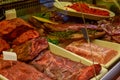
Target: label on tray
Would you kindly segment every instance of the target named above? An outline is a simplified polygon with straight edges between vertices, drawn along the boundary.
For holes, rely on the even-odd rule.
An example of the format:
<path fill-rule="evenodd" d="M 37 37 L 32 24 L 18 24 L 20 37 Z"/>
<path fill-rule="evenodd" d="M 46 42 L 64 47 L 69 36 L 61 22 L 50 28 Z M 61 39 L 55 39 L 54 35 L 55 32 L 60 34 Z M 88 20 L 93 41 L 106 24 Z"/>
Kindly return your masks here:
<path fill-rule="evenodd" d="M 5 12 L 6 20 L 8 20 L 13 19 L 17 17 L 16 12 L 16 10 L 14 9 L 9 9 L 11 10 L 6 10 Z"/>
<path fill-rule="evenodd" d="M 3 60 L 12 60 L 17 61 L 17 56 L 15 52 L 13 52 L 3 51 Z"/>

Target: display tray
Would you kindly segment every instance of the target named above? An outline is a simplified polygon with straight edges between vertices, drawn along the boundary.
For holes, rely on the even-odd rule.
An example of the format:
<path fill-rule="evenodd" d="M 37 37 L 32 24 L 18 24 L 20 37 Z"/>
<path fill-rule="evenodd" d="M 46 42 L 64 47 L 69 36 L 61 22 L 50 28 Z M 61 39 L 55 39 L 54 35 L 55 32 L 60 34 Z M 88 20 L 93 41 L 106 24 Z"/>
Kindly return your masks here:
<path fill-rule="evenodd" d="M 86 65 L 91 65 L 94 63 L 91 63 L 86 59 L 76 55 L 75 54 L 60 47 L 55 45 L 56 44 L 53 44 L 49 42 L 49 48 L 51 51 L 53 53 L 60 56 L 71 59 L 72 60 L 78 62 L 80 62 Z M 107 73 L 107 69 L 106 69 L 102 67 L 102 69 L 100 73 L 100 74 L 90 80 L 96 80 L 97 77 L 97 80 L 101 80 L 99 79 Z"/>
<path fill-rule="evenodd" d="M 105 75 L 101 80 L 115 80 L 119 77 L 117 76 L 120 76 L 120 60 L 110 71 L 106 74 Z"/>
<path fill-rule="evenodd" d="M 108 69 L 112 66 L 115 64 L 113 63 L 116 63 L 120 58 L 120 44 L 106 41 L 100 40 L 96 40 L 98 39 L 94 40 L 91 42 L 101 46 L 108 48 L 114 49 L 114 50 L 118 51 L 118 54 L 114 57 L 108 62 L 106 64 L 102 64 L 102 66 Z M 69 45 L 67 44 L 68 45 L 64 44 L 66 45 L 63 44 L 58 45 L 63 48 L 65 48 L 65 46 Z M 89 60 L 88 59 L 89 63 L 93 63 L 93 62 Z M 73 53 L 76 55 L 78 54 Z"/>
<path fill-rule="evenodd" d="M 55 2 L 54 5 L 57 9 L 58 10 L 62 13 L 68 15 L 72 16 L 81 17 L 84 15 L 84 17 L 89 19 L 96 20 L 106 19 L 107 18 L 114 17 L 115 15 L 113 12 L 107 9 L 97 7 L 93 6 L 95 7 L 91 6 L 88 7 L 92 7 L 92 8 L 106 11 L 109 13 L 109 16 L 103 16 L 91 14 L 85 13 L 80 12 L 76 11 L 73 9 L 66 7 L 67 6 L 73 4 L 70 2 Z"/>

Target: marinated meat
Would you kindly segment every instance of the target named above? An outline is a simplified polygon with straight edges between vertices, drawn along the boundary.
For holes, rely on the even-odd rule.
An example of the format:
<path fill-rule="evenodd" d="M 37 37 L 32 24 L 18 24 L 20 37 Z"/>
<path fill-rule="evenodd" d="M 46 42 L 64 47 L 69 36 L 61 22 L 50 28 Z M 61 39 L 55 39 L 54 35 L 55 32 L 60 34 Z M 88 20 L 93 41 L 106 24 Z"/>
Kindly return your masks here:
<path fill-rule="evenodd" d="M 31 39 L 39 37 L 39 33 L 37 31 L 33 30 L 29 30 L 23 33 L 13 41 L 14 46 L 15 45 L 18 45 L 27 41 Z"/>
<path fill-rule="evenodd" d="M 0 38 L 0 54 L 3 50 L 7 50 L 11 48 L 10 47 L 9 45 L 4 39 Z"/>
<path fill-rule="evenodd" d="M 118 54 L 118 52 L 117 51 L 110 48 L 103 47 L 95 44 L 93 43 L 88 44 L 88 43 L 82 40 L 78 40 L 80 41 L 75 41 L 66 46 L 66 49 L 74 53 L 86 58 L 92 61 L 94 60 L 96 62 L 103 64 L 105 64 Z M 91 50 L 90 48 L 91 46 Z"/>
<path fill-rule="evenodd" d="M 0 74 L 4 76 L 10 80 L 52 80 L 44 74 L 38 71 L 33 67 L 27 64 L 17 61 L 10 61 L 0 60 Z"/>
<path fill-rule="evenodd" d="M 3 35 L 8 34 L 18 27 L 23 26 L 26 26 L 30 28 L 34 28 L 32 26 L 27 23 L 27 22 L 20 18 L 14 18 L 16 19 L 8 20 L 4 20 L 0 22 L 0 34 Z M 23 27 L 23 28 L 24 28 L 25 27 Z"/>
<path fill-rule="evenodd" d="M 37 56 L 40 52 L 48 47 L 48 43 L 46 39 L 47 38 L 41 37 L 37 38 L 35 38 L 28 41 L 20 45 L 18 45 L 14 47 L 13 46 L 13 51 L 16 52 L 17 56 L 18 56 L 18 60 L 24 61 L 28 61 L 31 60 Z"/>
<path fill-rule="evenodd" d="M 38 70 L 42 72 L 48 76 L 53 80 L 88 80 L 96 75 L 95 74 L 93 71 L 95 70 L 96 74 L 98 74 L 101 70 L 101 66 L 99 64 L 95 64 L 91 66 L 87 66 L 79 62 L 75 62 L 70 60 L 71 59 L 63 58 L 63 57 L 52 54 L 52 52 L 48 51 L 44 51 L 46 52 L 42 55 L 40 55 L 40 57 L 31 63 L 38 69 Z M 82 79 L 80 78 L 83 77 Z"/>
<path fill-rule="evenodd" d="M 11 21 L 4 20 L 0 22 L 0 36 L 10 33 L 12 30 L 16 28 L 16 26 L 11 23 L 9 22 Z"/>

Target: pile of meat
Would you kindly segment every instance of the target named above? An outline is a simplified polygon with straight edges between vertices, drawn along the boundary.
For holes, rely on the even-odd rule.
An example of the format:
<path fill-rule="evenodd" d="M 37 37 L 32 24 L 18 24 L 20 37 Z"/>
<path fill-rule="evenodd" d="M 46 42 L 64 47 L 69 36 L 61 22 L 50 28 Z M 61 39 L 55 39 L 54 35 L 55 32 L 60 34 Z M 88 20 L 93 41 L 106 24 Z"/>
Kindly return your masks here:
<path fill-rule="evenodd" d="M 101 71 L 101 66 L 99 64 L 95 64 L 90 66 L 87 66 L 79 62 L 75 62 L 69 59 L 61 57 L 62 56 L 58 56 L 54 54 L 48 50 L 46 51 L 45 51 L 43 55 L 42 55 L 32 62 L 32 63 L 37 69 L 45 74 L 53 80 L 89 80 L 96 75 L 100 73 L 99 72 Z"/>
<path fill-rule="evenodd" d="M 116 17 L 112 20 L 114 21 L 109 21 L 103 20 L 98 22 L 100 27 L 106 32 L 106 34 L 103 39 L 108 41 L 117 42 L 115 43 L 120 43 L 120 17 Z"/>
<path fill-rule="evenodd" d="M 16 19 L 8 20 L 4 20 L 0 22 L 0 44 L 3 44 L 1 45 L 0 46 L 0 54 L 3 50 L 7 50 L 16 45 L 19 45 L 31 39 L 39 37 L 39 33 L 35 30 L 33 26 L 29 25 L 27 22 L 20 18 L 14 18 Z"/>

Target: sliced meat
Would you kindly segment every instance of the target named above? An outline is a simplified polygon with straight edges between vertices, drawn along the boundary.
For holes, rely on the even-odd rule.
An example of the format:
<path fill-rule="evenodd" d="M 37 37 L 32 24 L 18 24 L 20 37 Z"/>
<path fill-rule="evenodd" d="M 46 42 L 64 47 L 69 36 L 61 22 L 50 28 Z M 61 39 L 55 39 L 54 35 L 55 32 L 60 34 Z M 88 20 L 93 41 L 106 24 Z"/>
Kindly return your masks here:
<path fill-rule="evenodd" d="M 27 41 L 31 39 L 39 37 L 39 33 L 37 31 L 33 30 L 29 30 L 23 33 L 13 41 L 14 46 L 15 45 L 18 45 Z"/>
<path fill-rule="evenodd" d="M 78 31 L 82 28 L 85 28 L 93 30 L 100 30 L 101 32 L 102 29 L 96 25 L 86 24 L 49 24 L 45 23 L 44 26 L 45 27 L 53 31 L 65 31 L 69 30 Z"/>
<path fill-rule="evenodd" d="M 75 41 L 66 46 L 66 49 L 74 53 L 79 55 L 92 61 L 94 60 L 94 61 L 99 63 L 104 64 L 108 63 L 111 59 L 115 57 L 118 53 L 117 51 L 110 48 L 105 47 L 97 45 L 93 43 L 88 44 L 88 43 L 82 40 L 78 40 L 80 41 Z M 91 50 L 90 48 L 91 46 Z"/>
<path fill-rule="evenodd" d="M 0 61 L 0 74 L 6 77 L 7 79 L 12 80 L 52 80 L 49 78 L 44 74 L 38 71 L 33 67 L 27 64 L 17 61 L 7 61 L 3 60 L 5 61 L 1 60 Z"/>
<path fill-rule="evenodd" d="M 58 56 L 49 51 L 45 51 L 45 53 L 39 57 L 39 58 L 32 62 L 32 63 L 37 69 L 45 74 L 51 78 L 53 79 L 51 80 L 81 80 L 79 79 L 80 75 L 84 74 L 84 76 L 88 76 L 88 79 L 84 78 L 87 80 L 88 80 L 93 77 L 95 76 L 93 75 L 96 73 L 93 72 L 92 71 L 90 77 L 87 72 L 89 71 L 87 70 L 89 70 L 93 71 L 93 67 L 92 69 L 90 65 L 90 67 L 83 64 L 79 62 L 75 62 L 69 59 L 61 57 L 62 56 Z M 97 71 L 99 72 L 96 72 L 97 75 L 101 70 L 101 66 L 100 65 L 96 65 L 95 69 L 96 67 L 97 69 L 94 70 Z M 98 69 L 99 67 L 99 70 L 96 70 Z"/>
<path fill-rule="evenodd" d="M 18 45 L 14 47 L 13 46 L 13 51 L 16 52 L 17 56 L 18 56 L 18 60 L 24 61 L 28 61 L 31 60 L 37 56 L 40 52 L 48 47 L 48 43 L 46 39 L 47 38 L 41 37 L 37 38 L 35 38 L 28 41 L 20 45 Z"/>
<path fill-rule="evenodd" d="M 0 38 L 0 53 L 5 50 L 11 49 L 10 48 L 10 46 L 4 39 Z"/>

